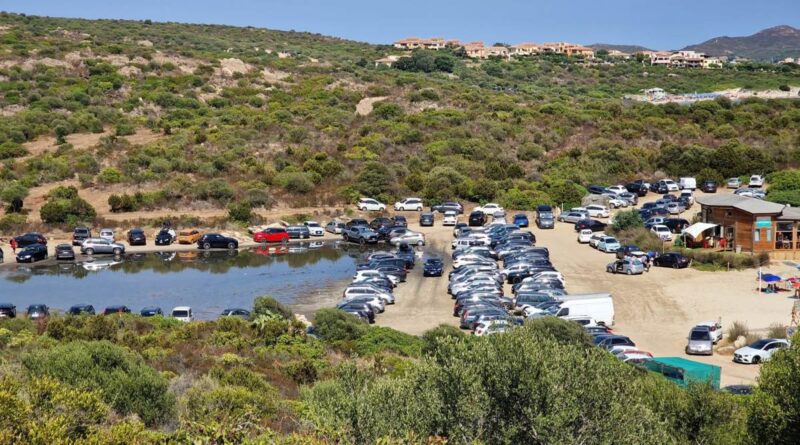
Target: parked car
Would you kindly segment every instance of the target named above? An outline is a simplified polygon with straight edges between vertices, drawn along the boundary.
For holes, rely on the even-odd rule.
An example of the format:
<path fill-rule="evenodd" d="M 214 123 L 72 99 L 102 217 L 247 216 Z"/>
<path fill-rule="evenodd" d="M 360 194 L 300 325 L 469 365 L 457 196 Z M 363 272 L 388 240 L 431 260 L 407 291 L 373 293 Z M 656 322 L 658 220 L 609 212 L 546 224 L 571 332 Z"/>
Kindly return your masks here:
<path fill-rule="evenodd" d="M 610 216 L 610 212 L 608 208 L 602 205 L 597 205 L 591 204 L 593 205 L 588 205 L 584 207 L 589 216 L 595 218 L 606 218 Z"/>
<path fill-rule="evenodd" d="M 716 193 L 717 191 L 717 182 L 713 180 L 709 179 L 705 180 L 701 183 L 700 190 L 704 192 L 705 193 Z"/>
<path fill-rule="evenodd" d="M 621 273 L 629 275 L 640 274 L 644 273 L 645 268 L 643 263 L 638 259 L 621 259 L 608 264 L 606 270 L 610 273 Z"/>
<path fill-rule="evenodd" d="M 452 201 L 448 201 L 437 205 L 431 206 L 431 211 L 435 213 L 444 213 L 448 211 L 454 211 L 457 215 L 464 213 L 463 205 L 457 202 Z"/>
<path fill-rule="evenodd" d="M 257 243 L 266 243 L 287 242 L 290 237 L 287 231 L 283 228 L 276 228 L 267 228 L 254 234 L 253 241 Z"/>
<path fill-rule="evenodd" d="M 617 239 L 613 237 L 609 236 L 604 236 L 606 237 L 601 238 L 597 245 L 597 249 L 603 252 L 607 253 L 611 253 L 615 252 L 621 248 L 621 245 Z"/>
<path fill-rule="evenodd" d="M 423 277 L 438 277 L 442 276 L 443 272 L 444 265 L 443 261 L 439 258 L 432 257 L 426 259 L 423 266 Z"/>
<path fill-rule="evenodd" d="M 26 313 L 28 319 L 35 320 L 44 319 L 49 317 L 49 309 L 47 305 L 43 304 L 32 304 L 28 306 Z"/>
<path fill-rule="evenodd" d="M 447 210 L 444 214 L 443 223 L 442 221 L 443 226 L 455 226 L 457 223 L 457 214 L 455 211 L 451 210 Z"/>
<path fill-rule="evenodd" d="M 517 225 L 518 227 L 523 228 L 529 227 L 529 221 L 527 215 L 523 214 L 515 214 L 513 220 L 513 224 Z"/>
<path fill-rule="evenodd" d="M 671 232 L 669 228 L 662 224 L 656 224 L 651 227 L 650 231 L 656 235 L 663 241 L 671 241 L 673 237 Z"/>
<path fill-rule="evenodd" d="M 469 216 L 468 223 L 470 227 L 483 226 L 486 222 L 486 216 L 483 212 L 479 211 L 472 211 Z"/>
<path fill-rule="evenodd" d="M 196 243 L 198 239 L 203 235 L 198 229 L 186 229 L 181 231 L 180 231 L 178 235 L 177 240 L 179 244 L 192 244 Z"/>
<path fill-rule="evenodd" d="M 590 238 L 589 243 L 590 246 L 596 248 L 601 239 L 607 236 L 605 233 L 601 232 L 594 232 Z"/>
<path fill-rule="evenodd" d="M 593 233 L 594 232 L 590 229 L 582 229 L 579 233 L 577 239 L 578 243 L 584 244 L 588 244 L 590 240 Z"/>
<path fill-rule="evenodd" d="M 723 333 L 722 326 L 719 321 L 704 321 L 697 324 L 696 326 L 707 327 L 710 331 L 713 343 L 715 344 L 722 339 Z"/>
<path fill-rule="evenodd" d="M 47 240 L 42 234 L 35 232 L 31 232 L 15 237 L 17 248 L 23 248 L 34 244 L 47 245 Z"/>
<path fill-rule="evenodd" d="M 391 219 L 392 225 L 396 227 L 406 227 L 408 226 L 408 222 L 405 216 L 401 215 L 394 215 Z"/>
<path fill-rule="evenodd" d="M 31 244 L 19 250 L 16 256 L 16 262 L 20 263 L 24 262 L 28 262 L 32 263 L 37 261 L 44 260 L 48 258 L 48 253 L 46 245 L 40 244 Z"/>
<path fill-rule="evenodd" d="M 224 317 L 239 317 L 248 320 L 251 314 L 249 310 L 241 308 L 227 308 L 222 311 L 221 316 Z"/>
<path fill-rule="evenodd" d="M 674 218 L 667 218 L 660 223 L 666 226 L 674 233 L 681 233 L 685 229 L 691 225 L 686 219 Z"/>
<path fill-rule="evenodd" d="M 56 260 L 75 260 L 75 255 L 72 244 L 58 244 L 55 249 L 55 254 Z"/>
<path fill-rule="evenodd" d="M 337 234 L 342 234 L 342 233 L 345 229 L 345 223 L 343 222 L 334 220 L 327 223 L 325 227 L 325 230 L 330 233 Z"/>
<path fill-rule="evenodd" d="M 82 254 L 90 255 L 99 254 L 107 254 L 120 255 L 125 252 L 125 246 L 119 243 L 111 242 L 108 239 L 94 238 L 85 240 L 80 249 Z"/>
<path fill-rule="evenodd" d="M 760 175 L 751 175 L 749 181 L 749 187 L 754 188 L 759 188 L 763 187 L 764 183 L 764 178 Z"/>
<path fill-rule="evenodd" d="M 404 243 L 410 245 L 425 246 L 425 238 L 424 234 L 417 232 L 407 231 L 402 234 L 398 236 L 389 239 L 391 245 L 397 246 Z"/>
<path fill-rule="evenodd" d="M 67 312 L 67 314 L 75 316 L 86 314 L 87 315 L 95 315 L 95 308 L 90 304 L 78 304 L 71 306 Z"/>
<path fill-rule="evenodd" d="M 601 195 L 607 191 L 606 187 L 598 185 L 591 185 L 587 187 L 587 189 L 588 193 L 597 195 Z"/>
<path fill-rule="evenodd" d="M 434 225 L 434 217 L 433 213 L 427 212 L 420 214 L 419 224 L 421 227 L 432 226 Z"/>
<path fill-rule="evenodd" d="M 133 246 L 134 245 L 146 245 L 146 236 L 144 231 L 140 228 L 134 228 L 130 230 L 129 229 L 127 237 L 129 245 Z"/>
<path fill-rule="evenodd" d="M 683 177 L 679 178 L 679 188 L 683 190 L 695 190 L 697 187 L 696 178 L 692 177 Z"/>
<path fill-rule="evenodd" d="M 378 242 L 378 233 L 366 226 L 355 226 L 350 228 L 343 233 L 343 237 L 345 241 L 363 244 L 369 243 L 373 244 Z"/>
<path fill-rule="evenodd" d="M 618 195 L 619 194 L 627 192 L 627 188 L 625 186 L 621 185 L 613 185 L 615 186 L 610 186 L 606 188 L 606 191 L 611 192 Z"/>
<path fill-rule="evenodd" d="M 85 227 L 77 227 L 73 230 L 72 243 L 73 246 L 79 246 L 87 239 L 92 237 L 91 230 Z"/>
<path fill-rule="evenodd" d="M 710 329 L 706 326 L 696 326 L 691 329 L 687 339 L 687 345 L 685 349 L 686 354 L 693 355 L 713 355 L 713 344 L 714 342 L 712 338 Z"/>
<path fill-rule="evenodd" d="M 394 211 L 423 211 L 423 204 L 422 199 L 418 198 L 406 198 L 400 201 L 399 201 L 394 204 Z"/>
<path fill-rule="evenodd" d="M 648 184 L 640 179 L 635 181 L 634 181 L 625 185 L 625 189 L 629 191 L 627 192 L 634 193 L 639 197 L 646 196 L 650 189 L 649 184 Z"/>
<path fill-rule="evenodd" d="M 168 245 L 172 244 L 175 240 L 174 232 L 170 229 L 162 228 L 157 234 L 155 238 L 155 245 Z"/>
<path fill-rule="evenodd" d="M 153 306 L 148 306 L 150 307 L 145 307 L 140 310 L 140 314 L 143 318 L 144 317 L 163 316 L 163 312 L 161 308 Z"/>
<path fill-rule="evenodd" d="M 554 229 L 554 217 L 552 207 L 548 205 L 538 205 L 537 208 L 535 221 L 538 228 L 541 229 Z"/>
<path fill-rule="evenodd" d="M 789 347 L 789 341 L 782 339 L 767 338 L 758 340 L 751 344 L 742 348 L 737 349 L 734 353 L 733 361 L 738 363 L 751 364 L 756 364 L 767 361 L 772 357 L 775 352 Z"/>
<path fill-rule="evenodd" d="M 99 238 L 107 240 L 111 242 L 115 242 L 115 234 L 113 230 L 113 229 L 108 228 L 104 228 L 100 230 L 99 234 Z"/>
<path fill-rule="evenodd" d="M 574 224 L 582 220 L 589 218 L 588 212 L 582 211 L 567 211 L 569 212 L 562 213 L 558 216 L 558 220 L 562 222 L 570 223 Z"/>
<path fill-rule="evenodd" d="M 10 303 L 0 303 L 0 319 L 9 318 L 16 318 L 17 313 L 16 306 Z"/>
<path fill-rule="evenodd" d="M 323 228 L 318 222 L 314 221 L 306 221 L 302 224 L 308 229 L 310 236 L 320 237 L 324 235 L 325 230 Z"/>
<path fill-rule="evenodd" d="M 219 248 L 236 249 L 239 244 L 237 239 L 216 233 L 206 233 L 197 240 L 198 248 L 203 249 Z"/>
<path fill-rule="evenodd" d="M 726 184 L 727 188 L 736 189 L 740 188 L 742 186 L 742 182 L 740 178 L 736 177 L 731 178 L 727 179 Z"/>
<path fill-rule="evenodd" d="M 358 218 L 354 218 L 350 220 L 345 224 L 345 230 L 349 229 L 356 226 L 365 226 L 369 227 L 369 223 L 364 219 Z"/>
<path fill-rule="evenodd" d="M 103 312 L 103 316 L 104 315 L 123 314 L 131 312 L 130 308 L 124 305 L 113 305 L 105 308 Z"/>
<path fill-rule="evenodd" d="M 303 225 L 291 225 L 285 228 L 288 234 L 290 239 L 310 239 L 310 232 L 308 228 Z"/>
<path fill-rule="evenodd" d="M 666 205 L 666 207 L 668 212 L 672 215 L 678 215 L 683 212 L 685 211 L 685 207 L 679 202 L 672 202 Z"/>
<path fill-rule="evenodd" d="M 171 316 L 179 321 L 185 322 L 189 322 L 193 321 L 193 316 L 191 307 L 185 306 L 179 306 L 172 309 Z"/>
<path fill-rule="evenodd" d="M 488 203 L 476 208 L 475 207 L 474 211 L 478 211 L 483 213 L 487 215 L 496 216 L 505 216 L 505 211 L 502 206 L 496 203 Z"/>
<path fill-rule="evenodd" d="M 386 211 L 386 205 L 374 199 L 368 198 L 361 198 L 357 204 L 357 208 L 362 211 Z"/>
<path fill-rule="evenodd" d="M 575 231 L 579 232 L 585 229 L 589 229 L 593 232 L 602 231 L 607 227 L 607 224 L 600 221 L 595 220 L 591 219 L 583 219 L 575 223 Z"/>
<path fill-rule="evenodd" d="M 685 268 L 690 265 L 690 260 L 686 257 L 678 253 L 673 252 L 669 252 L 660 255 L 656 257 L 653 261 L 653 265 L 660 267 Z"/>

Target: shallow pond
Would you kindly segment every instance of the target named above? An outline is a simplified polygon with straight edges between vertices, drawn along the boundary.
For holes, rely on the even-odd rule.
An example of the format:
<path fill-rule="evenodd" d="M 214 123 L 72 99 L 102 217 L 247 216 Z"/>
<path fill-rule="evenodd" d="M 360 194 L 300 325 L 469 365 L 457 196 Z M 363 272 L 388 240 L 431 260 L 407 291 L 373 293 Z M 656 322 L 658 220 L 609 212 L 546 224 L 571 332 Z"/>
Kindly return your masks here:
<path fill-rule="evenodd" d="M 60 262 L 49 261 L 30 265 L 7 265 L 0 269 L 0 302 L 10 302 L 16 305 L 20 314 L 32 303 L 43 303 L 56 310 L 65 310 L 77 303 L 93 304 L 98 313 L 108 305 L 125 304 L 135 313 L 145 306 L 159 306 L 166 313 L 176 306 L 192 306 L 196 319 L 215 319 L 223 309 L 230 307 L 250 308 L 255 296 L 269 295 L 291 306 L 299 313 L 308 314 L 321 307 L 331 306 L 340 296 L 344 282 L 353 276 L 357 263 L 370 252 L 353 245 L 316 242 L 297 244 L 281 248 L 270 247 L 236 251 L 193 251 L 128 254 L 121 257 L 99 257 L 92 261 Z"/>

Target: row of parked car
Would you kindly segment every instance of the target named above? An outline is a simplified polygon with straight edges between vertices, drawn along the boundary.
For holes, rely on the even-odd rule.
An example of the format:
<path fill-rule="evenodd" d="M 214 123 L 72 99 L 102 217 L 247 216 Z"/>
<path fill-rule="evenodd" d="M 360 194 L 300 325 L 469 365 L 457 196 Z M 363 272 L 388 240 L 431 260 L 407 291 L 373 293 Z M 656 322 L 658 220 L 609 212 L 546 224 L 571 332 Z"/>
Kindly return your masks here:
<path fill-rule="evenodd" d="M 143 317 L 164 316 L 168 316 L 180 321 L 186 322 L 190 322 L 194 320 L 192 308 L 188 306 L 178 306 L 174 308 L 166 315 L 159 306 L 149 306 L 141 309 L 138 314 Z M 44 304 L 32 304 L 27 307 L 25 314 L 26 318 L 33 320 L 38 320 L 50 317 L 50 308 Z M 75 316 L 86 315 L 97 315 L 95 307 L 90 304 L 77 304 L 70 307 L 66 312 L 67 315 Z M 0 319 L 7 318 L 16 318 L 18 314 L 16 306 L 11 303 L 0 303 Z M 112 305 L 104 308 L 100 314 L 105 315 L 124 314 L 131 313 L 131 309 L 127 306 L 123 305 Z M 221 316 L 234 316 L 246 319 L 250 317 L 250 311 L 242 308 L 229 308 L 222 311 Z"/>

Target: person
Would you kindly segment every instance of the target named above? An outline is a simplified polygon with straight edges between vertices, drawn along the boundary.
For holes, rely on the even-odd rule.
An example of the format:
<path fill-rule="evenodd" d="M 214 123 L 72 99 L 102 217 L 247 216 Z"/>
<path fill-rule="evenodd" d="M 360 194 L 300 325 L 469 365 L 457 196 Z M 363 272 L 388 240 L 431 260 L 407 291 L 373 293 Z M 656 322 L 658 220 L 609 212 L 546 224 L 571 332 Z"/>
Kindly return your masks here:
<path fill-rule="evenodd" d="M 649 272 L 651 265 L 651 260 L 649 255 L 645 255 L 643 259 L 644 265 L 646 272 Z"/>
<path fill-rule="evenodd" d="M 16 253 L 17 243 L 15 238 L 11 238 L 10 243 L 10 247 L 12 248 L 12 252 L 15 254 Z"/>

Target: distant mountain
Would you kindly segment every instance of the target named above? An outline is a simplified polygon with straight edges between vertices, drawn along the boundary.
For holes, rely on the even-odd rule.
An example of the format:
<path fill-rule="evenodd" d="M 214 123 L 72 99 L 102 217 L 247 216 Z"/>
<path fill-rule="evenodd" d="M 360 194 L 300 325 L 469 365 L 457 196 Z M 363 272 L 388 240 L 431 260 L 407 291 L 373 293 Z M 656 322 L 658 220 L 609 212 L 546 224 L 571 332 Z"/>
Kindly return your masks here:
<path fill-rule="evenodd" d="M 778 60 L 788 57 L 800 57 L 800 30 L 789 26 L 776 26 L 745 37 L 718 37 L 699 44 L 687 46 L 684 50 L 692 50 L 705 53 L 714 56 L 744 57 L 756 60 Z"/>
<path fill-rule="evenodd" d="M 633 54 L 637 52 L 644 51 L 649 51 L 649 49 L 645 47 L 636 45 L 607 44 L 604 43 L 596 43 L 587 46 L 595 50 L 605 49 L 606 50 L 617 50 L 626 53 Z"/>

